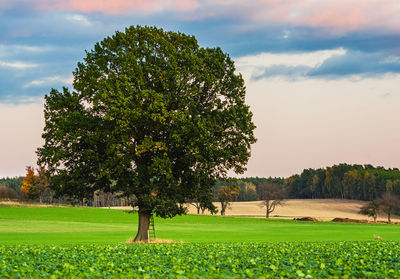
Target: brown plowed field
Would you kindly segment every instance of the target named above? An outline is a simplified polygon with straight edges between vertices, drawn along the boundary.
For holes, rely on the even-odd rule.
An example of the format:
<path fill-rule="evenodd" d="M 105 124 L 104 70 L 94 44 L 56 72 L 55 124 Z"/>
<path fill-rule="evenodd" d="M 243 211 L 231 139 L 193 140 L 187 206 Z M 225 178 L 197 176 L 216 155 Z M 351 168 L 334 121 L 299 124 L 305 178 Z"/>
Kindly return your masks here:
<path fill-rule="evenodd" d="M 304 217 L 313 217 L 325 220 L 330 220 L 337 217 L 356 219 L 368 219 L 368 217 L 363 215 L 358 214 L 358 212 L 362 206 L 367 202 L 363 201 L 345 200 L 337 199 L 289 199 L 285 201 L 283 205 L 277 207 L 274 212 L 271 213 L 271 217 L 287 218 Z M 231 216 L 265 216 L 265 207 L 262 207 L 262 201 L 254 201 L 252 202 L 232 202 L 230 208 L 226 210 L 226 215 Z M 197 212 L 195 206 L 189 205 L 189 213 L 196 214 Z M 385 215 L 379 216 L 379 220 L 386 220 Z M 393 221 L 399 221 L 400 219 L 393 216 Z M 220 210 L 220 203 L 214 203 L 215 204 Z M 206 214 L 210 214 L 207 211 Z"/>

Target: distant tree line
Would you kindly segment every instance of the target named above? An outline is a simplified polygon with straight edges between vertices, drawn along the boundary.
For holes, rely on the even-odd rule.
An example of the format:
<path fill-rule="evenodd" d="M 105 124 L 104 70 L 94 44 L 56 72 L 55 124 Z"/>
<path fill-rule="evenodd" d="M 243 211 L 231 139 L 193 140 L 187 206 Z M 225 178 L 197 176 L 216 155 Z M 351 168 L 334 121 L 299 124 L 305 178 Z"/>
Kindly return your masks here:
<path fill-rule="evenodd" d="M 20 199 L 21 197 L 20 189 L 22 182 L 23 178 L 22 176 L 20 177 L 15 177 L 11 178 L 7 177 L 8 178 L 0 178 L 0 200 L 13 200 Z"/>
<path fill-rule="evenodd" d="M 284 180 L 282 187 L 284 187 L 289 198 L 332 198 L 345 199 L 364 200 L 371 201 L 382 197 L 384 193 L 389 192 L 395 195 L 400 195 L 400 172 L 398 168 L 390 169 L 386 169 L 382 167 L 374 167 L 370 165 L 359 165 L 339 164 L 331 167 L 315 169 L 306 169 L 299 175 L 294 175 Z"/>
<path fill-rule="evenodd" d="M 381 198 L 385 193 L 389 192 L 396 196 L 400 196 L 400 172 L 398 168 L 388 169 L 381 167 L 375 167 L 371 165 L 360 165 L 340 164 L 325 168 L 313 169 L 306 169 L 300 174 L 293 175 L 287 178 L 259 177 L 235 178 L 237 179 L 218 180 L 213 188 L 214 198 L 214 202 L 220 202 L 222 196 L 224 196 L 222 187 L 230 185 L 234 186 L 235 191 L 230 191 L 234 194 L 232 198 L 227 199 L 231 201 L 248 201 L 265 200 L 265 187 L 273 189 L 281 188 L 283 197 L 300 199 L 311 198 L 330 198 L 363 200 L 372 201 Z M 3 195 L 15 197 L 15 193 L 18 199 L 29 198 L 29 195 L 20 192 L 24 177 L 15 177 L 13 178 L 0 178 L 0 183 Z M 95 193 L 93 200 L 84 199 L 86 201 L 72 201 L 75 203 L 93 206 L 107 206 L 131 203 L 125 200 L 119 202 L 120 198 L 115 195 L 109 198 L 110 193 Z M 198 210 L 204 211 L 203 202 L 200 200 L 194 200 L 190 202 L 198 207 Z M 31 199 L 36 199 L 40 200 L 40 195 L 43 191 L 33 191 L 33 196 L 30 195 Z M 41 186 L 39 189 L 44 189 L 47 196 L 49 192 L 46 187 Z M 66 202 L 71 202 L 67 197 L 59 199 Z M 29 178 L 29 172 L 27 169 L 27 175 Z M 202 197 L 201 192 L 197 196 Z M 29 189 L 35 189 L 34 186 Z"/>
<path fill-rule="evenodd" d="M 300 174 L 293 175 L 287 178 L 264 178 L 256 177 L 240 178 L 236 179 L 236 184 L 240 188 L 237 200 L 240 201 L 265 200 L 261 196 L 262 188 L 266 185 L 271 188 L 280 187 L 287 198 L 309 199 L 313 199 L 317 198 L 322 199 L 327 198 L 348 199 L 372 201 L 381 198 L 385 193 L 389 192 L 393 195 L 400 196 L 400 171 L 396 168 L 375 167 L 371 165 L 347 164 L 338 164 L 330 167 L 314 169 L 306 169 Z M 228 181 L 219 180 L 214 188 L 214 193 L 222 186 L 228 185 Z"/>
<path fill-rule="evenodd" d="M 22 184 L 23 176 L 18 176 L 20 177 L 12 177 L 0 178 L 0 185 L 1 185 L 5 186 L 14 190 L 19 194 L 20 194 L 20 188 Z"/>

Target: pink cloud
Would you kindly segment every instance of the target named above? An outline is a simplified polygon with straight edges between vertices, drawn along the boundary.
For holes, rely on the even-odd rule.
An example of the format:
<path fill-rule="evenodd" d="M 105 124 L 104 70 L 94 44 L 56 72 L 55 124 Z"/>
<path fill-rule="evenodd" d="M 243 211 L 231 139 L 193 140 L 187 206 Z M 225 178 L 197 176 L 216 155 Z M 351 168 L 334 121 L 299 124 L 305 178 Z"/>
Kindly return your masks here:
<path fill-rule="evenodd" d="M 329 29 L 341 32 L 373 28 L 380 29 L 399 30 L 400 26 L 400 1 L 396 0 L 355 0 L 351 1 L 345 0 L 303 0 L 299 1 L 289 0 L 206 0 L 201 2 L 200 9 L 194 12 L 198 18 L 225 16 L 240 18 L 246 23 L 252 23 L 261 25 L 266 24 L 281 24 L 295 26 L 303 26 Z"/>
<path fill-rule="evenodd" d="M 337 28 L 347 30 L 357 30 L 366 27 L 376 27 L 384 25 L 388 27 L 395 25 L 398 27 L 400 22 L 398 16 L 400 9 L 399 1 L 388 0 L 382 1 L 369 0 L 353 1 L 345 1 L 341 0 L 329 1 L 321 1 L 309 0 L 303 2 L 304 4 L 298 8 L 298 15 L 296 16 L 297 6 L 292 6 L 286 11 L 290 13 L 284 19 L 291 23 L 299 25 L 304 25 L 316 27 Z"/>
<path fill-rule="evenodd" d="M 37 8 L 44 11 L 65 10 L 81 12 L 85 13 L 100 12 L 113 15 L 140 12 L 148 14 L 159 11 L 166 10 L 174 10 L 178 11 L 191 10 L 196 9 L 198 5 L 197 0 L 173 0 L 169 1 L 161 0 L 39 0 L 37 3 Z"/>
<path fill-rule="evenodd" d="M 291 26 L 302 26 L 328 29 L 334 32 L 343 32 L 374 28 L 380 30 L 400 31 L 400 0 L 303 0 L 299 1 L 291 0 L 38 0 L 34 1 L 24 0 L 16 0 L 12 1 L 0 0 L 0 12 L 13 6 L 24 5 L 31 5 L 35 9 L 41 11 L 58 11 L 62 10 L 85 13 L 99 12 L 112 15 L 141 13 L 142 14 L 150 14 L 162 11 L 171 11 L 179 19 L 184 20 L 214 18 L 229 18 L 240 19 L 244 26 L 248 25 L 257 28 L 271 24 L 279 24 Z"/>

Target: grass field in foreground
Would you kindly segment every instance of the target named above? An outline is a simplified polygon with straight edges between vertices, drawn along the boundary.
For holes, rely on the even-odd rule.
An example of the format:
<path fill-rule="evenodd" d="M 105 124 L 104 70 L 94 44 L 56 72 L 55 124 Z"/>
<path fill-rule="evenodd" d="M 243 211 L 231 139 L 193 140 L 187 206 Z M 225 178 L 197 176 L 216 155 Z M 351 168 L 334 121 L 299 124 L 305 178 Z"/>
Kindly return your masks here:
<path fill-rule="evenodd" d="M 0 278 L 159 278 L 341 278 L 399 278 L 400 270 L 400 253 L 399 242 L 381 241 L 369 242 L 311 242 L 245 243 L 194 243 L 172 244 L 130 245 L 22 245 L 0 245 Z"/>
<path fill-rule="evenodd" d="M 400 240 L 400 225 L 339 223 L 325 222 L 299 222 L 288 220 L 268 220 L 260 218 L 246 218 L 232 217 L 187 215 L 168 219 L 155 218 L 156 233 L 157 238 L 188 242 L 257 242 L 298 241 L 357 241 L 374 240 L 373 235 L 379 235 L 385 240 Z M 111 244 L 122 243 L 135 235 L 137 228 L 137 213 L 129 214 L 121 210 L 91 208 L 67 207 L 0 207 L 0 244 Z"/>

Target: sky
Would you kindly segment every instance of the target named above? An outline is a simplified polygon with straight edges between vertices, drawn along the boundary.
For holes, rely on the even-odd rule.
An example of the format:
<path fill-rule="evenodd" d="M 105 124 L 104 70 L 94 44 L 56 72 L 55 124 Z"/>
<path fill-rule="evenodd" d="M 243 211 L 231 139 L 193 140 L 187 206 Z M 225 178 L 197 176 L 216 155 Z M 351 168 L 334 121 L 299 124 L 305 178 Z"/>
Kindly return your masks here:
<path fill-rule="evenodd" d="M 44 97 L 53 88 L 71 87 L 73 70 L 95 43 L 131 25 L 150 25 L 194 35 L 202 47 L 220 47 L 234 59 L 237 70 L 244 76 L 247 90 L 246 101 L 254 115 L 257 143 L 252 146 L 252 154 L 247 171 L 241 176 L 286 177 L 308 168 L 317 168 L 342 163 L 379 165 L 388 168 L 400 167 L 400 131 L 398 123 L 400 116 L 400 1 L 395 0 L 202 0 L 14 0 L 0 0 L 0 177 L 25 175 L 25 166 L 36 164 L 35 150 L 44 143 L 41 136 L 44 125 L 43 109 Z"/>

